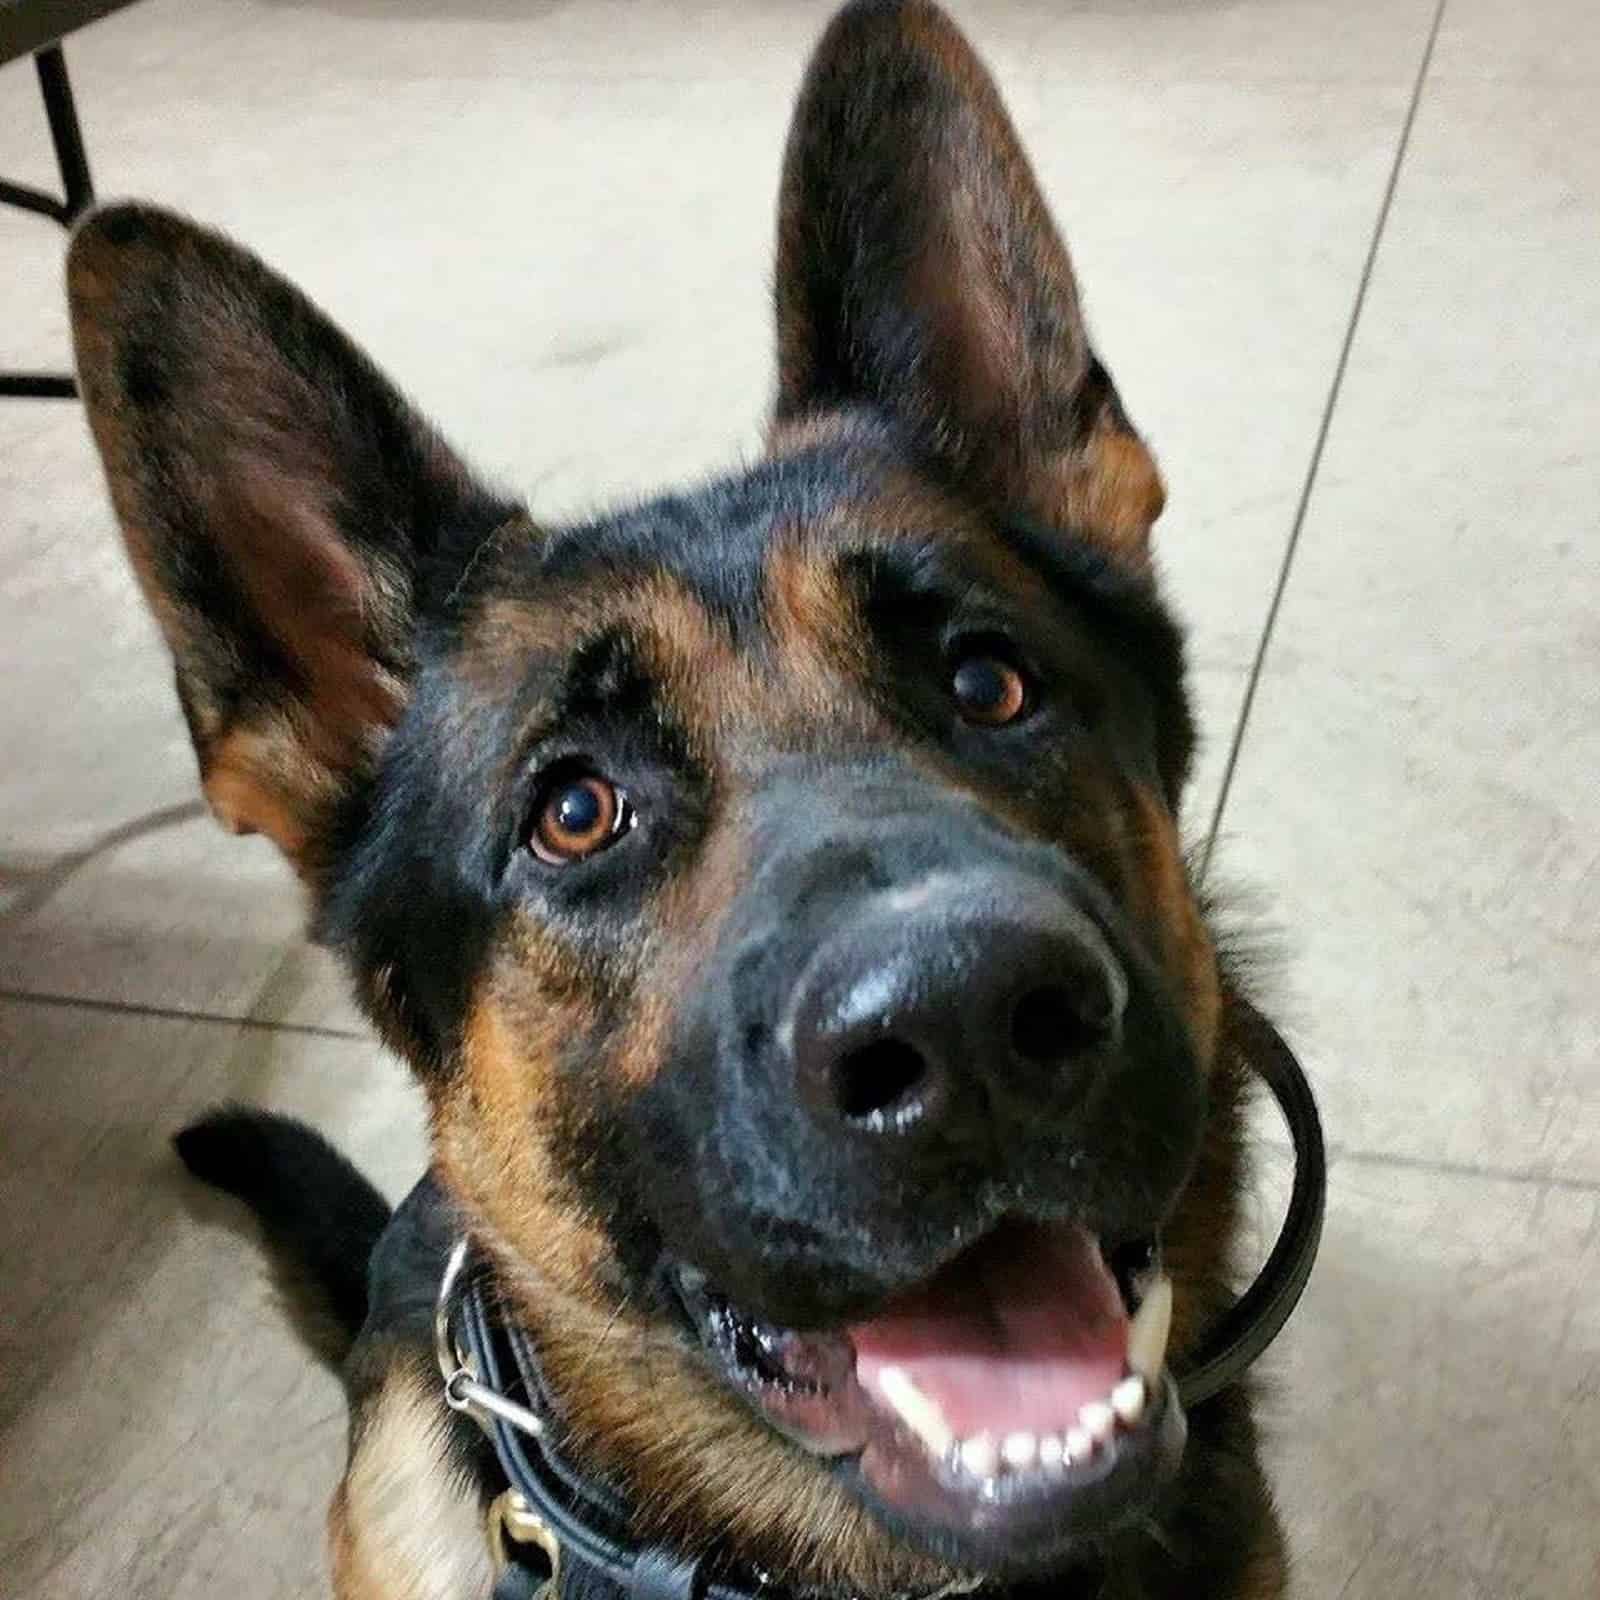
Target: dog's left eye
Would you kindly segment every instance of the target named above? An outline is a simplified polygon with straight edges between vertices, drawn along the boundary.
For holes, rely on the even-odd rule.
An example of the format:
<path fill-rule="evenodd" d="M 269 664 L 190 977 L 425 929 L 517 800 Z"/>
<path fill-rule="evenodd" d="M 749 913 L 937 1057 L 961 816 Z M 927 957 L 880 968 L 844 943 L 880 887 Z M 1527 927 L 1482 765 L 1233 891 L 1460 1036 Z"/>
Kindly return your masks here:
<path fill-rule="evenodd" d="M 587 858 L 609 847 L 630 829 L 636 817 L 626 794 L 608 779 L 592 772 L 567 768 L 541 782 L 526 843 L 537 859 L 556 866 L 565 866 Z"/>
<path fill-rule="evenodd" d="M 1031 697 L 1029 681 L 1016 666 L 991 650 L 980 648 L 958 654 L 951 665 L 950 692 L 964 720 L 987 727 L 1000 727 L 1015 721 L 1027 711 Z"/>

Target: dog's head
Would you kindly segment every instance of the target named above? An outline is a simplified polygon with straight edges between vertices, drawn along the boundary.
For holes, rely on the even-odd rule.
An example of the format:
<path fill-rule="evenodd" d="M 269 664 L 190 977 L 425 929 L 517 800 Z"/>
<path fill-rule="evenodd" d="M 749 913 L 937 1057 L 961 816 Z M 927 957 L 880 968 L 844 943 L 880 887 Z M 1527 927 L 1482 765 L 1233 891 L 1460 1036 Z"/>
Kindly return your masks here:
<path fill-rule="evenodd" d="M 236 247 L 162 212 L 123 206 L 91 217 L 73 243 L 69 280 L 84 392 L 132 559 L 171 648 L 207 795 L 226 824 L 271 835 L 310 887 L 319 932 L 346 955 L 365 1006 L 428 1090 L 438 1164 L 534 1322 L 578 1452 L 632 1487 L 643 1521 L 732 1546 L 793 1579 L 873 1588 L 1057 1567 L 1149 1505 L 1181 1445 L 1181 1422 L 1161 1382 L 1162 1288 L 1131 1323 L 1153 1241 L 1167 1228 L 1181 1339 L 1222 1241 L 1192 1200 L 1220 1007 L 1216 961 L 1181 860 L 1174 818 L 1192 744 L 1177 632 L 1154 592 L 1148 543 L 1163 487 L 1086 335 L 1070 263 L 992 85 L 954 28 L 924 0 L 852 5 L 827 33 L 805 83 L 787 151 L 777 232 L 778 392 L 767 460 L 740 476 L 581 526 L 548 528 L 483 486 L 307 301 Z"/>

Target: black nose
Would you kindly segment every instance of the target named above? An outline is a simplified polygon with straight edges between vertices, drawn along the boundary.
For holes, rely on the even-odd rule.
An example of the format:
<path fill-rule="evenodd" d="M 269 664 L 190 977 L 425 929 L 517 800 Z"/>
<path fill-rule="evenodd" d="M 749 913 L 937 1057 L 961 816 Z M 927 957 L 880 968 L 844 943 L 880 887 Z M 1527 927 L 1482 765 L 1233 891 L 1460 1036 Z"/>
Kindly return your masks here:
<path fill-rule="evenodd" d="M 874 1134 L 991 1132 L 996 1114 L 1060 1114 L 1082 1098 L 1120 1030 L 1128 982 L 1096 922 L 1063 895 L 1022 878 L 950 873 L 870 896 L 816 951 L 795 985 L 778 1037 L 792 1060 L 798 1092 L 813 1114 L 836 1126 Z"/>

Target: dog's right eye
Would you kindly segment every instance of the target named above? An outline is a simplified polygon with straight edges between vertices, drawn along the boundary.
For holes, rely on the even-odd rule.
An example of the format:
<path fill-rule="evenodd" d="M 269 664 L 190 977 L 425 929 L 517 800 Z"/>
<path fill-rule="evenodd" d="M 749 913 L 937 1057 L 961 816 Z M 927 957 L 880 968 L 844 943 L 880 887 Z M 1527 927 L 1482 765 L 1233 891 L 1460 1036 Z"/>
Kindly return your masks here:
<path fill-rule="evenodd" d="M 626 794 L 604 776 L 579 769 L 566 768 L 543 780 L 539 787 L 527 838 L 528 849 L 540 860 L 552 866 L 570 865 L 594 855 L 612 845 L 632 827 L 636 816 Z"/>
<path fill-rule="evenodd" d="M 987 727 L 1000 727 L 1017 720 L 1029 709 L 1030 687 L 1023 673 L 1009 661 L 990 650 L 980 648 L 963 653 L 952 663 L 950 683 L 951 694 L 963 718 L 971 723 Z"/>

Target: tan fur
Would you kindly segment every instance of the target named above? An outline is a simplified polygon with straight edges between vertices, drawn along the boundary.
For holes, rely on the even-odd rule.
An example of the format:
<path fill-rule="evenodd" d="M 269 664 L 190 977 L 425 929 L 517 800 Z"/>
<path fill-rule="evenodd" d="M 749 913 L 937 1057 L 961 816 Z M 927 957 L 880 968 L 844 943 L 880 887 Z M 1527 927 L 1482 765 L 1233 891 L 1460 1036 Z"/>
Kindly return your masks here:
<path fill-rule="evenodd" d="M 1170 1352 L 1177 1364 L 1200 1336 L 1233 1301 L 1236 1263 L 1230 1254 L 1238 1232 L 1240 1197 L 1246 1166 L 1243 1150 L 1244 1110 L 1252 1077 L 1242 1039 L 1236 1035 L 1231 1001 L 1224 996 L 1219 1009 L 1219 1040 L 1210 1069 L 1209 1112 L 1195 1171 L 1162 1237 L 1164 1263 L 1175 1290 Z"/>
<path fill-rule="evenodd" d="M 450 1466 L 443 1435 L 450 1415 L 439 1404 L 436 1383 L 403 1360 L 365 1405 L 357 1423 L 352 1457 L 329 1511 L 329 1533 L 336 1600 L 487 1600 L 493 1581 L 483 1515 L 475 1489 Z"/>
<path fill-rule="evenodd" d="M 313 824 L 325 817 L 342 786 L 332 771 L 306 754 L 293 729 L 293 718 L 282 712 L 267 715 L 252 726 L 234 726 L 201 749 L 202 788 L 216 818 L 233 833 L 261 833 L 272 839 L 297 868 L 310 859 Z"/>
<path fill-rule="evenodd" d="M 1137 436 L 1102 419 L 1078 456 L 1047 464 L 1040 476 L 1044 487 L 1037 513 L 1044 522 L 1083 533 L 1135 567 L 1147 566 L 1149 531 L 1165 507 L 1166 489 L 1153 455 Z"/>
<path fill-rule="evenodd" d="M 304 877 L 315 873 L 314 846 L 333 805 L 351 780 L 369 771 L 383 738 L 398 717 L 406 698 L 403 684 L 381 666 L 368 647 L 374 616 L 393 607 L 332 532 L 306 485 L 265 464 L 240 463 L 222 487 L 209 492 L 208 515 L 227 531 L 233 576 L 306 681 L 304 696 L 244 722 L 225 718 L 222 709 L 200 703 L 195 721 L 205 792 L 219 820 L 235 832 L 260 832 L 271 837 Z M 298 553 L 297 562 L 282 560 L 286 542 Z"/>
<path fill-rule="evenodd" d="M 1162 799 L 1148 789 L 1134 785 L 1130 795 L 1134 816 L 1130 843 L 1137 856 L 1132 882 L 1143 903 L 1145 918 L 1169 970 L 1184 995 L 1184 1009 L 1202 1068 L 1209 1067 L 1215 1049 L 1221 1004 L 1216 952 L 1190 882 L 1176 822 Z"/>
<path fill-rule="evenodd" d="M 830 558 L 837 530 L 847 529 L 857 545 L 872 541 L 871 525 L 864 515 L 851 515 L 857 507 L 836 507 L 819 527 L 784 529 L 768 556 L 765 583 L 767 618 L 774 640 L 776 669 L 769 677 L 783 705 L 784 721 L 774 732 L 799 750 L 814 750 L 836 741 L 890 738 L 889 732 L 862 694 L 845 689 L 866 670 L 870 646 L 853 598 L 844 588 Z"/>
<path fill-rule="evenodd" d="M 600 1294 L 595 1272 L 609 1254 L 599 1223 L 579 1206 L 549 1147 L 557 1101 L 553 1075 L 563 1040 L 581 1036 L 581 998 L 563 1005 L 556 992 L 502 978 L 499 989 L 492 980 L 471 1013 L 459 1072 L 434 1090 L 432 1116 L 436 1161 L 442 1177 L 480 1223 L 509 1243 L 540 1281 L 562 1296 L 591 1298 Z"/>
<path fill-rule="evenodd" d="M 850 420 L 847 412 L 813 412 L 794 417 L 773 417 L 769 419 L 765 438 L 766 452 L 769 458 L 777 459 L 800 454 L 808 450 L 826 448 L 844 442 L 850 431 Z"/>
<path fill-rule="evenodd" d="M 587 590 L 574 594 L 556 592 L 543 594 L 537 599 L 497 596 L 488 597 L 475 612 L 464 646 L 455 659 L 454 669 L 468 685 L 491 692 L 503 687 L 509 666 L 536 653 L 556 653 L 569 649 L 575 639 L 598 628 L 606 620 L 605 598 Z"/>
<path fill-rule="evenodd" d="M 669 877 L 651 899 L 648 935 L 639 955 L 639 978 L 629 1020 L 617 1048 L 617 1068 L 621 1082 L 632 1091 L 650 1083 L 668 1052 L 671 1029 L 685 993 L 714 951 L 725 923 L 750 870 L 748 842 L 738 823 L 725 815 L 714 819 L 693 874 Z"/>

